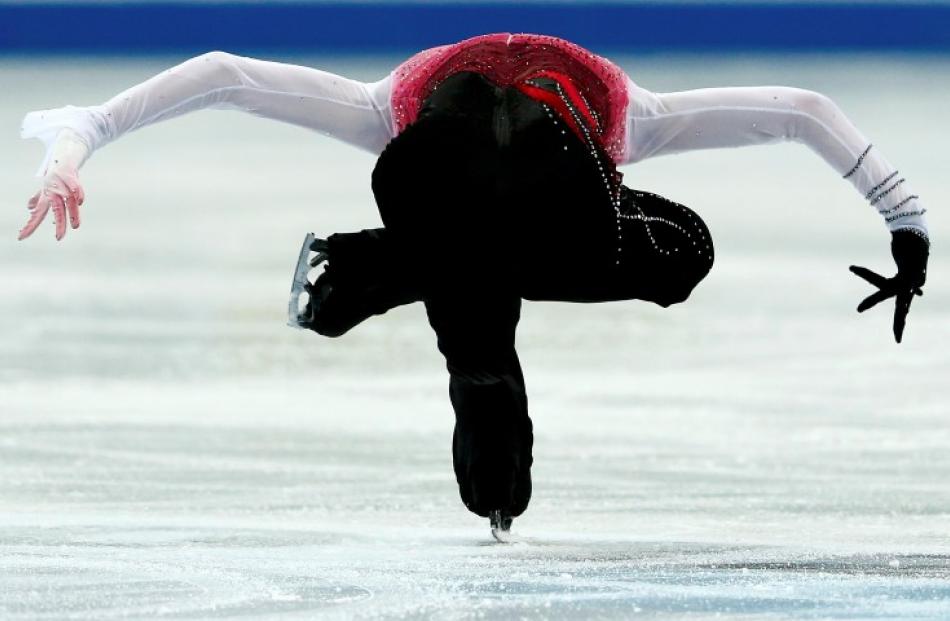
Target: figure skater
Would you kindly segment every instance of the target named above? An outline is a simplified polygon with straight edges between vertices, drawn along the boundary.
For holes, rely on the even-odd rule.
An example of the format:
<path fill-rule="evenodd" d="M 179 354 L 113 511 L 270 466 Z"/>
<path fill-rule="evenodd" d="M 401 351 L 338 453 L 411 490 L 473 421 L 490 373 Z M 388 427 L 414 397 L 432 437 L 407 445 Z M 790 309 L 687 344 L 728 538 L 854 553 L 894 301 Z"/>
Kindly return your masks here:
<path fill-rule="evenodd" d="M 497 537 L 526 509 L 531 495 L 532 425 L 514 339 L 522 299 L 585 302 L 643 299 L 665 307 L 685 300 L 713 266 L 714 247 L 704 221 L 690 209 L 659 196 L 623 186 L 617 167 L 662 155 L 687 151 L 794 141 L 810 147 L 879 212 L 889 230 L 897 274 L 890 279 L 858 266 L 850 269 L 878 289 L 858 305 L 859 313 L 894 297 L 893 334 L 900 343 L 911 301 L 925 283 L 929 244 L 924 208 L 907 181 L 828 98 L 815 92 L 787 87 L 721 88 L 655 94 L 637 84 L 613 63 L 569 42 L 554 37 L 523 34 L 492 34 L 419 52 L 376 83 L 362 83 L 315 69 L 211 52 L 186 61 L 98 105 L 32 112 L 25 117 L 21 135 L 45 141 L 41 189 L 28 201 L 31 215 L 18 237 L 24 239 L 52 212 L 57 240 L 65 236 L 67 219 L 77 229 L 84 197 L 77 170 L 96 149 L 140 127 L 207 107 L 236 109 L 312 129 L 378 155 L 371 183 L 384 227 L 309 241 L 301 260 L 312 249 L 327 266 L 314 283 L 303 284 L 310 296 L 295 322 L 328 336 L 340 336 L 367 318 L 403 304 L 422 300 L 450 374 L 449 395 L 456 414 L 452 456 L 461 499 L 472 512 L 490 518 Z"/>

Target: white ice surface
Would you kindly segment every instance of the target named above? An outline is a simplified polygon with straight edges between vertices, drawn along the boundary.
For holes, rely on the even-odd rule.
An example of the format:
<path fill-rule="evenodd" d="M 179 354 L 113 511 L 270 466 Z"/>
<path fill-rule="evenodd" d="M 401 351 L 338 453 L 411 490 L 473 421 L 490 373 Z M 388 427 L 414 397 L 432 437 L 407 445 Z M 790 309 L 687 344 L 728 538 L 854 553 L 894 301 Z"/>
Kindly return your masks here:
<path fill-rule="evenodd" d="M 421 307 L 401 308 L 335 341 L 288 329 L 283 314 L 301 235 L 377 225 L 368 181 L 373 159 L 314 134 L 229 112 L 205 112 L 136 133 L 96 154 L 82 172 L 87 194 L 82 227 L 56 245 L 51 225 L 17 244 L 41 146 L 15 139 L 25 110 L 99 101 L 181 58 L 84 61 L 0 60 L 0 127 L 6 128 L 0 160 L 0 619 L 249 617 L 644 618 L 950 619 L 950 258 L 950 182 L 947 153 L 950 59 L 843 57 L 646 57 L 623 62 L 642 85 L 655 90 L 773 82 L 816 89 L 831 95 L 915 185 L 928 204 L 935 243 L 926 295 L 915 301 L 903 346 L 892 343 L 889 308 L 853 312 L 869 288 L 846 270 L 852 262 L 889 272 L 888 236 L 876 213 L 816 157 L 794 145 L 663 158 L 627 169 L 627 183 L 689 204 L 707 219 L 717 244 L 717 265 L 687 304 L 665 310 L 638 302 L 591 306 L 526 304 L 518 337 L 536 432 L 533 502 L 515 526 L 518 544 L 493 544 L 486 521 L 467 513 L 457 498 L 449 452 L 452 424 L 444 370 Z M 364 78 L 380 77 L 388 63 L 333 59 L 293 59 Z M 569 249 L 552 248 L 552 259 L 570 260 Z"/>

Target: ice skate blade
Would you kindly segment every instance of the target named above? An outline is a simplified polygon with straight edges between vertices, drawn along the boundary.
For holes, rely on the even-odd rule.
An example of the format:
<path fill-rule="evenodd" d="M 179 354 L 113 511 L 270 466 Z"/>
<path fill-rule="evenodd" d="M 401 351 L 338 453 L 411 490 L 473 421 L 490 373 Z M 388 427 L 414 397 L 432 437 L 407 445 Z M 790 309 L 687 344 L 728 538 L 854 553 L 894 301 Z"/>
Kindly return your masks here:
<path fill-rule="evenodd" d="M 497 542 L 506 544 L 515 543 L 516 541 L 514 536 L 510 530 L 506 530 L 498 528 L 492 528 L 491 531 L 492 535 Z"/>
<path fill-rule="evenodd" d="M 288 309 L 288 326 L 300 329 L 304 329 L 307 327 L 303 320 L 299 310 L 300 296 L 305 292 L 305 288 L 309 283 L 308 279 L 308 274 L 311 268 L 309 258 L 311 251 L 311 246 L 315 239 L 315 235 L 311 232 L 305 236 L 299 255 L 293 278 Z"/>
<path fill-rule="evenodd" d="M 509 543 L 513 542 L 513 536 L 510 529 L 512 524 L 513 519 L 507 515 L 503 515 L 500 510 L 490 512 L 489 516 L 492 535 L 499 543 Z"/>

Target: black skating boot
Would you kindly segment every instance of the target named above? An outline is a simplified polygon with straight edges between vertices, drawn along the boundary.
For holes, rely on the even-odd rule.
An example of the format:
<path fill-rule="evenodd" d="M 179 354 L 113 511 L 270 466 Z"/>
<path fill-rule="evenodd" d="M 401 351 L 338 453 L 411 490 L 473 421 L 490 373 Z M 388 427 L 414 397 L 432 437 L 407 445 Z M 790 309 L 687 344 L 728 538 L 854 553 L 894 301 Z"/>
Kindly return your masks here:
<path fill-rule="evenodd" d="M 399 270 L 398 254 L 384 228 L 359 231 L 355 233 L 336 233 L 324 240 L 308 237 L 309 247 L 302 251 L 291 302 L 291 324 L 314 331 L 327 337 L 339 337 L 372 315 L 380 315 L 395 307 L 421 300 L 418 290 L 409 283 L 404 271 Z M 293 294 L 301 288 L 309 294 L 309 300 L 302 312 L 296 313 L 297 302 Z M 306 281 L 306 272 L 325 261 L 325 268 L 312 285 Z M 316 257 L 308 262 L 309 251 L 316 252 Z M 304 284 L 299 287 L 302 274 Z"/>
<path fill-rule="evenodd" d="M 456 411 L 456 422 L 453 438 L 453 462 L 462 501 L 470 511 L 490 519 L 493 534 L 500 540 L 504 540 L 514 518 L 522 514 L 528 506 L 532 490 L 531 476 L 533 436 L 532 423 L 527 413 L 523 381 L 512 375 L 499 377 L 452 377 L 450 392 Z"/>

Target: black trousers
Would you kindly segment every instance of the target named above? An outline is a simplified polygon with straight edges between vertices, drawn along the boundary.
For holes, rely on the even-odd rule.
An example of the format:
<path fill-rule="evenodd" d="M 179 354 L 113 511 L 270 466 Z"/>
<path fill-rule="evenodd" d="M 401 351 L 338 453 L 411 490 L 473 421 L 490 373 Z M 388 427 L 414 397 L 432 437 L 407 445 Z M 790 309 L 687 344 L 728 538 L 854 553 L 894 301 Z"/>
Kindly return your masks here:
<path fill-rule="evenodd" d="M 377 162 L 373 175 L 373 188 L 379 211 L 393 244 L 409 255 L 405 267 L 419 289 L 450 375 L 450 395 L 457 419 L 454 447 L 456 473 L 465 505 L 479 514 L 504 506 L 515 516 L 525 510 L 530 495 L 531 431 L 524 380 L 514 344 L 522 299 L 585 302 L 640 299 L 666 306 L 685 300 L 713 265 L 711 236 L 700 218 L 689 209 L 658 196 L 628 189 L 611 182 L 614 168 L 573 132 L 563 120 L 514 88 L 499 88 L 476 74 L 460 74 L 446 80 L 427 102 L 418 120 L 390 143 Z"/>

